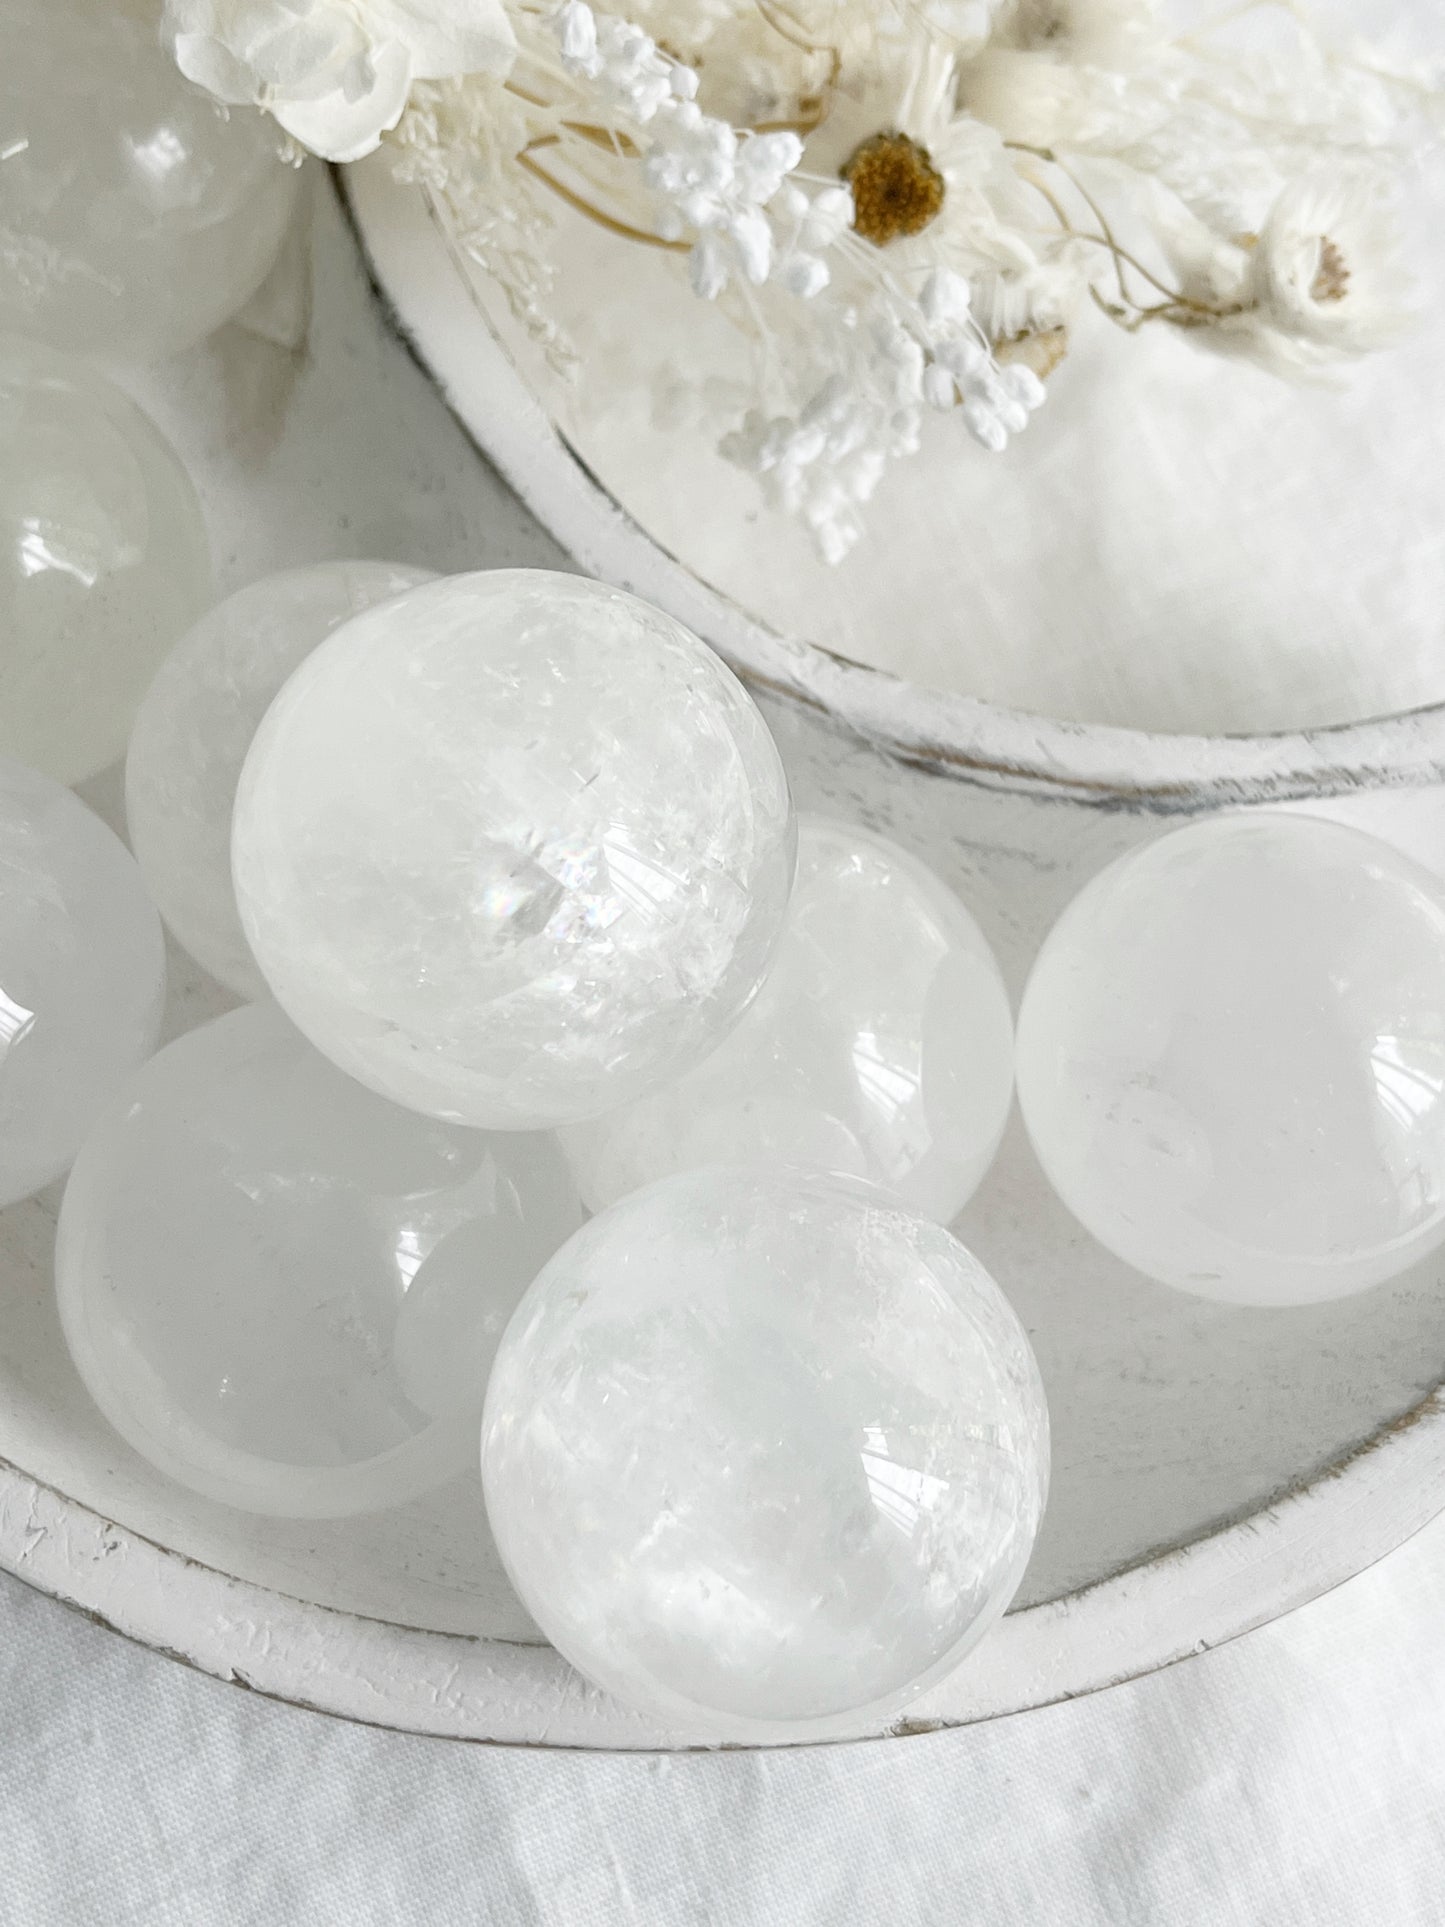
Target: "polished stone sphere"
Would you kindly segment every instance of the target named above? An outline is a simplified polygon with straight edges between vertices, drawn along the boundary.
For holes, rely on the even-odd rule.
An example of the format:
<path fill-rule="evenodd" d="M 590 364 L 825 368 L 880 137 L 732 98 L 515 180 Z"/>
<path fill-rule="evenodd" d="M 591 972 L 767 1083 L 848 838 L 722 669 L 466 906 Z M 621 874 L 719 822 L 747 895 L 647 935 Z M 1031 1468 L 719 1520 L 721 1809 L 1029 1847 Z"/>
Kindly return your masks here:
<path fill-rule="evenodd" d="M 1007 993 L 986 939 L 963 904 L 925 865 L 891 842 L 850 825 L 806 813 L 799 818 L 796 881 L 777 958 L 761 994 L 713 1054 L 685 1076 L 629 1106 L 566 1130 L 562 1141 L 588 1204 L 595 1210 L 665 1174 L 709 1163 L 748 1160 L 804 1163 L 872 1179 L 940 1223 L 951 1220 L 972 1195 L 996 1153 L 1012 1098 L 1012 1018 Z"/>
<path fill-rule="evenodd" d="M 71 792 L 41 774 L 0 756 L 0 1207 L 35 1193 L 66 1170 L 105 1099 L 155 1048 L 165 995 L 164 945 L 160 924 L 133 860 L 115 835 Z"/>
<path fill-rule="evenodd" d="M 296 200 L 299 172 L 280 161 L 275 125 L 256 111 L 221 113 L 208 97 L 185 81 L 160 45 L 154 10 L 122 0 L 6 0 L 0 77 L 0 325 L 74 350 L 142 360 L 188 347 L 222 324 L 253 295 L 276 257 Z"/>
<path fill-rule="evenodd" d="M 116 386 L 82 362 L 18 338 L 0 337 L 0 749 L 69 784 L 107 767 L 123 750 L 137 705 L 161 658 L 210 599 L 210 567 L 205 529 L 195 491 L 173 450 L 146 416 Z"/>
<path fill-rule="evenodd" d="M 1048 1422 L 1040 1379 L 1024 1330 L 981 1264 L 947 1232 L 857 1179 L 787 1167 L 717 1166 L 664 1179 L 592 1219 L 544 1269 L 514 1315 L 496 1357 L 483 1424 L 482 1469 L 489 1520 L 505 1567 L 526 1607 L 560 1652 L 591 1680 L 664 1725 L 720 1739 L 818 1738 L 875 1728 L 952 1670 L 1008 1605 L 1028 1559 L 1047 1489 Z"/>
<path fill-rule="evenodd" d="M 217 1501 L 274 1516 L 336 1517 L 402 1503 L 473 1464 L 482 1393 L 499 1333 L 531 1278 L 578 1224 L 582 1213 L 560 1157 L 549 1141 L 452 1129 L 379 1100 L 336 1071 L 307 1044 L 272 1003 L 245 1007 L 184 1036 L 156 1056 L 108 1109 L 76 1160 L 62 1208 L 55 1269 L 63 1329 L 78 1371 L 102 1412 L 130 1445 L 175 1480 Z"/>
<path fill-rule="evenodd" d="M 290 679 L 256 733 L 236 802 L 232 869 L 243 927 L 264 977 L 301 1029 L 344 1070 L 396 1101 L 450 1120 L 499 1129 L 544 1127 L 594 1114 L 686 1069 L 712 1049 L 762 983 L 778 940 L 793 872 L 794 838 L 787 784 L 773 739 L 745 691 L 721 661 L 675 621 L 634 598 L 576 576 L 509 570 L 434 581 L 352 620 L 323 643 Z"/>
<path fill-rule="evenodd" d="M 126 812 L 131 841 L 154 898 L 173 934 L 213 976 L 245 998 L 267 994 L 240 926 L 231 879 L 230 846 L 235 789 L 256 728 L 286 679 L 327 634 L 352 616 L 431 577 L 427 571 L 381 562 L 344 560 L 287 570 L 248 585 L 201 617 L 168 655 L 142 703 L 133 728 L 126 768 Z"/>
<path fill-rule="evenodd" d="M 1242 1304 L 1284 1306 L 1342 1297 L 1395 1276 L 1445 1243 L 1445 886 L 1393 849 L 1355 830 L 1306 816 L 1267 811 L 1210 818 L 1130 853 L 1085 886 L 1044 943 L 1023 998 L 1017 1042 L 1018 1090 L 1028 1130 L 1047 1177 L 1074 1214 L 1104 1245 L 1137 1270 L 1191 1293 Z"/>

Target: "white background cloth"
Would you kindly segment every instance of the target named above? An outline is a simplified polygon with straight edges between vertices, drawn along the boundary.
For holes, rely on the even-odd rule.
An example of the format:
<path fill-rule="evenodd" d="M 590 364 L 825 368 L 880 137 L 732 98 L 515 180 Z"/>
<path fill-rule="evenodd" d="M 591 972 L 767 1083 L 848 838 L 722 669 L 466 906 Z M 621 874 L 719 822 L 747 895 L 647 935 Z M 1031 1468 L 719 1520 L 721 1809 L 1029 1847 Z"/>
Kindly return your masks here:
<path fill-rule="evenodd" d="M 1301 1927 L 1436 1927 L 1445 1913 L 1445 1526 L 1440 1524 L 1328 1598 L 1214 1653 L 1101 1695 L 949 1734 L 801 1752 L 637 1757 L 474 1747 L 359 1728 L 256 1698 L 131 1645 L 8 1579 L 0 1580 L 0 1917 L 7 1927 L 659 1927 Z"/>

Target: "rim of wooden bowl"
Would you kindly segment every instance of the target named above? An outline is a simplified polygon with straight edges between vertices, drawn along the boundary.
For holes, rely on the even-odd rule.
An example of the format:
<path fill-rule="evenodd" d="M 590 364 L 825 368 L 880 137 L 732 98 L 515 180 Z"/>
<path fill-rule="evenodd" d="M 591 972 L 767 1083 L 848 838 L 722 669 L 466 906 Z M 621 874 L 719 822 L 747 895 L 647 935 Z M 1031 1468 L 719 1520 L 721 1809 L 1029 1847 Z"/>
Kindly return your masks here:
<path fill-rule="evenodd" d="M 1078 805 L 1173 814 L 1253 803 L 1332 797 L 1358 789 L 1406 788 L 1445 781 L 1445 701 L 1364 721 L 1305 730 L 1217 736 L 1170 734 L 1062 721 L 919 685 L 812 644 L 784 638 L 691 572 L 632 519 L 560 434 L 484 321 L 444 222 L 428 196 L 395 183 L 383 155 L 332 173 L 377 298 L 395 334 L 445 397 L 458 424 L 538 520 L 585 571 L 656 603 L 707 639 L 749 685 L 811 710 L 898 763 L 978 785 L 1051 795 Z"/>
<path fill-rule="evenodd" d="M 20 1580 L 82 1611 L 88 1618 L 204 1673 L 292 1705 L 376 1727 L 477 1743 L 607 1751 L 682 1751 L 716 1746 L 703 1732 L 659 1727 L 587 1685 L 551 1647 L 424 1630 L 301 1600 L 203 1565 L 131 1531 L 0 1460 L 0 1565 Z M 1010 1613 L 959 1670 L 890 1723 L 822 1743 L 909 1737 L 968 1725 L 1078 1697 L 1158 1671 L 1264 1625 L 1362 1572 L 1425 1527 L 1445 1499 L 1445 1391 L 1439 1388 L 1352 1453 L 1266 1505 L 1072 1594 Z M 1241 1618 L 1241 1588 L 1252 1602 Z"/>

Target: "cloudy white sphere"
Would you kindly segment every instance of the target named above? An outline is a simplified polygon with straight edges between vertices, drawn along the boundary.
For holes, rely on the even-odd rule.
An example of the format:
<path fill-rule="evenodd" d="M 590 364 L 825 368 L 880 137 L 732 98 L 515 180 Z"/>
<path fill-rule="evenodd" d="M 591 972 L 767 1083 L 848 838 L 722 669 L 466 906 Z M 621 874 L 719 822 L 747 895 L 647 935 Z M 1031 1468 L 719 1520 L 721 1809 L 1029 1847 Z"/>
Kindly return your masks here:
<path fill-rule="evenodd" d="M 138 704 L 161 659 L 210 600 L 210 562 L 205 528 L 195 490 L 168 441 L 118 387 L 85 363 L 19 337 L 0 337 L 0 750 L 70 784 L 104 769 L 122 753 Z"/>
<path fill-rule="evenodd" d="M 109 1094 L 155 1049 L 165 997 L 164 944 L 160 924 L 133 859 L 114 835 L 69 789 L 7 758 L 0 757 L 0 1206 L 27 1197 L 64 1173 Z"/>
<path fill-rule="evenodd" d="M 1048 1421 L 1038 1370 L 1020 1323 L 981 1264 L 948 1233 L 858 1180 L 800 1169 L 717 1166 L 664 1179 L 596 1216 L 547 1265 L 514 1314 L 496 1358 L 483 1423 L 482 1466 L 487 1509 L 498 1551 L 525 1605 L 552 1642 L 587 1677 L 659 1723 L 689 1736 L 756 1741 L 821 1738 L 876 1728 L 959 1663 L 1008 1605 L 1028 1560 L 1048 1484 Z"/>
<path fill-rule="evenodd" d="M 797 875 L 779 950 L 765 986 L 740 1021 L 703 1064 L 634 1103 L 564 1131 L 564 1146 L 588 1203 L 595 1209 L 671 1172 L 713 1162 L 754 1159 L 811 1164 L 874 1180 L 929 1217 L 948 1223 L 973 1194 L 997 1152 L 1012 1100 L 1012 1018 L 1008 995 L 988 942 L 965 905 L 924 863 L 885 838 L 825 816 L 799 817 Z"/>
<path fill-rule="evenodd" d="M 1392 1278 L 1445 1244 L 1445 886 L 1396 850 L 1354 829 L 1301 815 L 1266 811 L 1217 817 L 1172 833 L 1122 858 L 1083 889 L 1045 941 L 1025 991 L 1017 1032 L 1017 1084 L 1026 1124 L 1046 1174 L 1069 1208 L 1099 1241 L 1136 1269 L 1188 1292 L 1243 1304 L 1288 1306 L 1341 1297 Z"/>
<path fill-rule="evenodd" d="M 505 570 L 434 581 L 353 619 L 328 638 L 291 677 L 256 734 L 237 795 L 231 865 L 242 923 L 262 974 L 296 1023 L 335 1063 L 380 1093 L 434 1115 L 487 1128 L 538 1128 L 594 1114 L 686 1069 L 709 1051 L 759 988 L 777 944 L 793 872 L 794 834 L 787 784 L 776 748 L 757 708 L 722 661 L 674 620 L 632 597 L 578 577 Z"/>
<path fill-rule="evenodd" d="M 247 1006 L 183 1036 L 151 1060 L 104 1111 L 77 1160 L 64 1196 L 56 1253 L 57 1299 L 70 1354 L 98 1406 L 123 1439 L 170 1477 L 212 1499 L 265 1515 L 330 1518 L 399 1504 L 473 1466 L 481 1403 L 493 1351 L 508 1317 L 535 1273 L 580 1222 L 580 1206 L 559 1154 L 546 1140 L 458 1130 L 386 1103 L 345 1077 L 314 1052 L 272 1003 Z"/>
<path fill-rule="evenodd" d="M 126 765 L 126 811 L 131 844 L 164 920 L 187 951 L 217 979 L 245 998 L 264 996 L 267 990 L 241 928 L 231 877 L 231 831 L 236 788 L 255 730 L 288 677 L 325 637 L 356 613 L 431 578 L 428 571 L 379 561 L 337 560 L 279 572 L 234 592 L 195 622 L 165 659 L 142 702 L 132 731 Z"/>
<path fill-rule="evenodd" d="M 223 116 L 217 105 L 185 80 L 160 45 L 154 11 L 118 0 L 7 0 L 0 77 L 0 128 L 6 153 L 0 169 L 0 216 L 5 272 L 0 277 L 0 325 L 80 352 L 144 359 L 190 347 L 231 317 L 254 293 L 275 259 L 295 206 L 300 174 L 281 160 L 275 126 L 250 109 Z"/>

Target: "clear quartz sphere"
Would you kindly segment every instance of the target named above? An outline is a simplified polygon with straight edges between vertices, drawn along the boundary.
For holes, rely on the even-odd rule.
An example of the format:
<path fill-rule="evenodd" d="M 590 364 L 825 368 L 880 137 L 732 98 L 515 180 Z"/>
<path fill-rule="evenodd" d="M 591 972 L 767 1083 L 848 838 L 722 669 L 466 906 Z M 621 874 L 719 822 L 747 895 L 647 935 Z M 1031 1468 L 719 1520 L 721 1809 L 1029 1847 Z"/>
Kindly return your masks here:
<path fill-rule="evenodd" d="M 717 1166 L 664 1179 L 594 1217 L 544 1269 L 512 1318 L 496 1357 L 482 1428 L 482 1468 L 488 1515 L 504 1565 L 527 1609 L 561 1653 L 594 1682 L 661 1722 L 720 1739 L 822 1738 L 875 1727 L 952 1669 L 1005 1609 L 1023 1574 L 1046 1498 L 1048 1412 L 1025 1331 L 982 1265 L 947 1232 L 860 1180 L 795 1167 Z"/>
<path fill-rule="evenodd" d="M 175 453 L 147 417 L 115 385 L 80 361 L 15 337 L 0 337 L 0 715 L 0 749 L 69 784 L 104 769 L 122 753 L 137 705 L 161 658 L 210 599 L 210 565 L 205 527 L 195 492 Z"/>
<path fill-rule="evenodd" d="M 686 1069 L 709 1051 L 759 987 L 778 940 L 793 872 L 794 834 L 787 784 L 776 748 L 756 707 L 723 662 L 672 619 L 636 599 L 580 577 L 509 570 L 434 581 L 352 620 L 322 644 L 290 679 L 257 732 L 237 793 L 232 870 L 244 930 L 272 992 L 316 1045 L 364 1084 L 418 1110 L 472 1125 L 521 1130 L 592 1115 Z"/>
<path fill-rule="evenodd" d="M 292 569 L 261 579 L 231 595 L 194 624 L 164 661 L 137 714 L 126 765 L 126 809 L 131 842 L 153 896 L 176 939 L 214 976 L 244 998 L 267 994 L 240 925 L 231 879 L 230 846 L 235 789 L 256 728 L 286 679 L 327 634 L 352 616 L 432 577 L 431 572 L 383 562 L 345 560 Z"/>
<path fill-rule="evenodd" d="M 582 1212 L 559 1152 L 544 1136 L 516 1137 L 454 1129 L 384 1102 L 335 1071 L 270 1003 L 247 1006 L 185 1035 L 150 1061 L 107 1111 L 77 1158 L 62 1206 L 55 1263 L 61 1322 L 78 1371 L 101 1411 L 125 1440 L 167 1475 L 212 1499 L 271 1516 L 334 1517 L 398 1505 L 473 1465 L 482 1392 L 499 1333 L 534 1274 L 579 1224 Z"/>
<path fill-rule="evenodd" d="M 1045 941 L 1024 994 L 1017 1039 L 1017 1084 L 1027 1127 L 1047 1177 L 1078 1219 L 1119 1258 L 1155 1279 L 1205 1297 L 1265 1307 L 1339 1298 L 1391 1278 L 1445 1243 L 1445 888 L 1384 842 L 1331 822 L 1269 811 L 1207 819 L 1130 853 L 1086 885 Z"/>
<path fill-rule="evenodd" d="M 76 796 L 49 778 L 0 756 L 0 1207 L 31 1195 L 64 1173 L 105 1100 L 156 1047 L 165 996 L 165 957 L 160 923 L 134 862 L 117 837 Z"/>
<path fill-rule="evenodd" d="M 238 310 L 258 288 L 277 255 L 295 204 L 299 174 L 280 160 L 275 125 L 253 110 L 222 113 L 206 95 L 186 82 L 159 43 L 155 9 L 122 0 L 5 0 L 0 42 L 0 325 L 79 351 L 141 360 L 185 348 L 209 334 Z"/>
<path fill-rule="evenodd" d="M 804 1163 L 865 1177 L 885 1186 L 923 1214 L 946 1224 L 972 1196 L 997 1151 L 1012 1099 L 1012 1015 L 997 963 L 975 920 L 951 890 L 925 865 L 887 839 L 826 817 L 803 813 L 798 822 L 797 876 L 775 964 L 761 993 L 714 1053 L 685 1076 L 622 1109 L 565 1130 L 562 1141 L 587 1203 L 595 1210 L 666 1174 L 714 1162 L 750 1160 Z"/>

